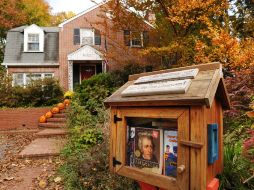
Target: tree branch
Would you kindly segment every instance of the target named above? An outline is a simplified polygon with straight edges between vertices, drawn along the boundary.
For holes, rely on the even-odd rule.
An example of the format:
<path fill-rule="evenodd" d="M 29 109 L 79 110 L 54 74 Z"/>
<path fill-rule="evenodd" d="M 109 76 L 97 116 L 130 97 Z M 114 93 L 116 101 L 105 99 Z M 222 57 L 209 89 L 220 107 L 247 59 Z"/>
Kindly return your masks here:
<path fill-rule="evenodd" d="M 169 18 L 170 15 L 163 1 L 164 0 L 156 0 L 157 3 L 161 6 L 162 10 L 165 15 L 165 16 Z M 177 36 L 178 33 L 174 25 L 171 21 L 170 19 L 169 21 L 170 23 L 176 36 Z"/>

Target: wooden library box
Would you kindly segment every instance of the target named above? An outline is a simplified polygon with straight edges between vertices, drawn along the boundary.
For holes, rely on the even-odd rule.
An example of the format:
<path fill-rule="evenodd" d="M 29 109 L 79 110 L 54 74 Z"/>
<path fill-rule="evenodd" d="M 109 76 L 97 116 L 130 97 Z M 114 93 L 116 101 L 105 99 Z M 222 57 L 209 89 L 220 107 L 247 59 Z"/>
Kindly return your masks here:
<path fill-rule="evenodd" d="M 205 64 L 138 74 L 129 76 L 129 81 L 108 98 L 105 101 L 106 106 L 110 107 L 111 112 L 110 141 L 110 170 L 117 174 L 164 189 L 171 190 L 179 189 L 184 190 L 205 190 L 210 182 L 223 171 L 223 110 L 231 108 L 223 79 L 222 66 L 218 63 L 208 63 Z"/>

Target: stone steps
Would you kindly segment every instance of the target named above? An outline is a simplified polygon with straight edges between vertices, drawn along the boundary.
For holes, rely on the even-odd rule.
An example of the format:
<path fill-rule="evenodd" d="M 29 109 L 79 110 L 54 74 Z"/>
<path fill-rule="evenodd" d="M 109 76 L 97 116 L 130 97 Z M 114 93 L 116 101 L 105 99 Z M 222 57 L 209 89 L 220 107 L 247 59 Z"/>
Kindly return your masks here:
<path fill-rule="evenodd" d="M 36 136 L 41 138 L 42 137 L 47 137 L 47 138 L 51 137 L 66 136 L 68 133 L 67 129 L 57 128 L 55 129 L 44 129 L 37 133 L 36 132 Z"/>
<path fill-rule="evenodd" d="M 59 123 L 66 122 L 66 118 L 64 118 L 58 117 L 60 118 L 56 117 L 52 117 L 52 118 L 47 119 L 48 124 L 50 122 L 55 122 Z"/>
<path fill-rule="evenodd" d="M 33 141 L 20 152 L 18 156 L 20 158 L 37 158 L 41 157 L 58 156 L 60 153 L 60 151 L 64 146 L 66 142 L 66 140 L 62 138 L 38 138 Z"/>
<path fill-rule="evenodd" d="M 47 123 L 39 123 L 38 125 L 41 130 L 37 133 L 35 134 L 37 138 L 28 145 L 19 153 L 18 157 L 23 158 L 36 158 L 41 157 L 58 156 L 60 153 L 60 151 L 64 146 L 66 142 L 65 138 L 64 138 L 68 133 L 67 129 L 65 128 L 67 119 L 66 120 L 66 116 L 67 110 L 65 109 L 60 111 L 60 113 L 55 114 L 54 113 L 52 118 L 47 119 Z"/>
<path fill-rule="evenodd" d="M 53 118 L 66 118 L 66 115 L 63 113 L 56 113 L 58 114 L 53 114 Z"/>
<path fill-rule="evenodd" d="M 47 123 L 39 123 L 38 125 L 39 127 L 48 128 L 62 128 L 66 126 L 66 124 L 64 123 L 60 123 L 51 122 Z"/>

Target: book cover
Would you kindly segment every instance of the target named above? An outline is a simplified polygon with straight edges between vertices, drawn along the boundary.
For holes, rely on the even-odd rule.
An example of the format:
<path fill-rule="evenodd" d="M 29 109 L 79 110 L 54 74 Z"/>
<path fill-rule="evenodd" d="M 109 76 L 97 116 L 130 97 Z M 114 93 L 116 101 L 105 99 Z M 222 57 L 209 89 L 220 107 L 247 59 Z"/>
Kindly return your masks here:
<path fill-rule="evenodd" d="M 139 168 L 140 169 L 151 172 L 159 174 L 162 174 L 163 156 L 163 135 L 162 130 L 158 129 L 150 128 L 146 128 L 136 127 L 135 130 L 134 135 L 135 133 L 134 142 L 134 156 L 130 164 L 130 166 Z"/>
<path fill-rule="evenodd" d="M 164 175 L 174 177 L 178 176 L 177 175 L 177 147 L 178 149 L 177 142 L 177 131 L 175 130 L 164 130 L 164 164 L 163 171 Z"/>
<path fill-rule="evenodd" d="M 133 166 L 134 153 L 135 145 L 135 127 L 130 127 L 126 128 L 128 129 L 127 135 L 128 133 L 127 140 L 127 150 L 126 165 Z"/>

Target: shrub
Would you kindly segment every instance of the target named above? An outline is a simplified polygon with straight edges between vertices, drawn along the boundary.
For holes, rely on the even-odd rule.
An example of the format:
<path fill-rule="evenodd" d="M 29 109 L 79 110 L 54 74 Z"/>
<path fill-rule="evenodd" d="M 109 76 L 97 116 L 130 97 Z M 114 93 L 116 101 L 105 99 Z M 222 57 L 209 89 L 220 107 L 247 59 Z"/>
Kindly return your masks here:
<path fill-rule="evenodd" d="M 248 140 L 250 138 L 249 128 L 253 122 L 247 117 L 245 112 L 250 110 L 249 105 L 251 101 L 252 97 L 254 93 L 254 68 L 251 69 L 234 72 L 233 77 L 227 77 L 225 81 L 228 90 L 231 103 L 232 109 L 225 112 L 224 113 L 224 170 L 220 177 L 221 185 L 220 189 L 224 189 L 228 190 L 235 189 L 254 189 L 254 185 L 253 180 L 248 182 L 244 183 L 243 182 L 250 177 L 251 173 L 254 171 L 253 164 L 249 158 L 249 153 L 247 150 L 251 147 Z"/>
<path fill-rule="evenodd" d="M 232 109 L 225 112 L 225 116 L 229 118 L 233 118 L 238 117 L 245 114 L 246 111 L 250 110 L 249 105 L 251 101 L 251 98 L 254 94 L 254 67 L 250 68 L 252 69 L 245 69 L 247 70 L 242 69 L 241 71 L 237 71 L 233 72 L 233 77 L 227 77 L 225 80 L 226 85 L 230 99 L 231 103 Z"/>
<path fill-rule="evenodd" d="M 248 112 L 247 113 L 247 114 L 251 121 L 252 124 L 251 125 L 250 129 L 247 132 L 247 138 L 245 140 L 243 146 L 244 144 L 244 156 L 252 162 L 254 162 L 254 123 L 252 123 L 253 121 L 254 119 L 254 95 L 252 98 L 253 100 L 251 104 L 250 103 L 250 107 L 252 110 Z"/>
<path fill-rule="evenodd" d="M 135 190 L 135 186 L 131 180 L 118 176 L 113 175 L 109 173 L 109 123 L 109 113 L 102 106 L 102 102 L 100 102 L 99 107 L 95 107 L 97 114 L 93 114 L 88 110 L 86 106 L 81 105 L 79 99 L 80 95 L 76 92 L 73 98 L 68 115 L 68 128 L 71 133 L 68 144 L 64 149 L 62 153 L 65 159 L 65 164 L 60 168 L 60 172 L 64 175 L 65 189 L 77 189 L 84 190 L 82 189 L 97 190 L 111 189 L 118 190 Z M 93 88 L 92 90 L 97 90 L 97 88 Z M 102 80 L 99 84 L 103 84 Z M 103 75 L 99 80 L 103 78 Z"/>
<path fill-rule="evenodd" d="M 225 145 L 224 150 L 224 168 L 223 173 L 219 176 L 220 182 L 220 189 L 227 190 L 238 189 L 245 190 L 254 189 L 254 183 L 250 182 L 244 184 L 243 182 L 250 176 L 249 172 L 251 169 L 252 163 L 251 163 L 243 157 L 242 152 L 242 142 L 238 142 L 236 143 L 229 143 Z"/>
<path fill-rule="evenodd" d="M 65 164 L 60 168 L 60 172 L 64 175 L 65 189 L 77 189 L 84 190 L 82 189 L 101 190 L 107 189 L 124 190 L 135 190 L 135 186 L 131 180 L 118 176 L 109 173 L 109 114 L 103 105 L 103 100 L 115 90 L 114 83 L 111 75 L 107 74 L 100 74 L 82 82 L 75 93 L 70 106 L 68 116 L 68 123 L 70 134 L 69 142 L 65 147 L 62 154 L 65 158 Z M 95 110 L 97 114 L 93 114 Z"/>
<path fill-rule="evenodd" d="M 12 82 L 11 84 L 12 79 L 11 79 L 10 75 L 7 75 L 5 70 L 3 69 L 1 69 L 0 72 L 0 107 L 6 106 L 7 103 L 8 105 L 9 100 L 12 90 Z"/>
<path fill-rule="evenodd" d="M 83 106 L 88 110 L 93 113 L 97 112 L 97 108 L 99 108 L 103 106 L 103 102 L 105 98 L 112 94 L 112 92 L 114 92 L 116 88 L 115 86 L 115 82 L 112 76 L 108 73 L 102 73 L 89 78 L 91 79 L 83 80 L 82 83 L 76 88 L 76 92 L 82 106 Z"/>
<path fill-rule="evenodd" d="M 4 75 L 2 81 L 1 79 L 2 84 L 0 90 L 0 107 L 27 107 L 32 106 L 30 107 L 50 106 L 62 101 L 63 97 L 63 92 L 61 88 L 56 80 L 52 78 L 46 78 L 42 80 L 35 80 L 30 82 L 25 88 L 18 86 L 16 86 L 12 87 L 11 83 L 11 79 L 8 75 Z"/>

